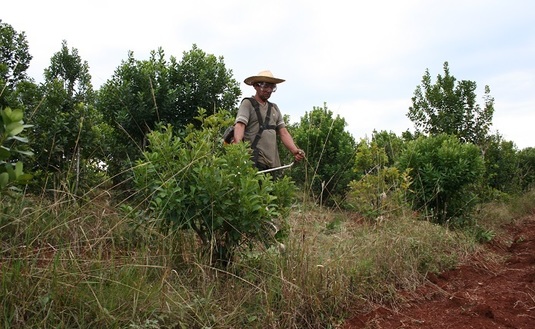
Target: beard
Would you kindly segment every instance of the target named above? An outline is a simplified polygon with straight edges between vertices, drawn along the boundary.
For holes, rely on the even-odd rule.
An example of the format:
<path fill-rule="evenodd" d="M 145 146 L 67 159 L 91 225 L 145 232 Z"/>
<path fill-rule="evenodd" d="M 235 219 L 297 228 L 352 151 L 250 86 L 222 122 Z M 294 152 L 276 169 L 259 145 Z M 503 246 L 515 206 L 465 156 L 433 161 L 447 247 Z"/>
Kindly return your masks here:
<path fill-rule="evenodd" d="M 271 94 L 271 92 L 260 92 L 259 94 L 259 98 L 263 101 L 265 102 L 266 101 L 270 98 Z"/>

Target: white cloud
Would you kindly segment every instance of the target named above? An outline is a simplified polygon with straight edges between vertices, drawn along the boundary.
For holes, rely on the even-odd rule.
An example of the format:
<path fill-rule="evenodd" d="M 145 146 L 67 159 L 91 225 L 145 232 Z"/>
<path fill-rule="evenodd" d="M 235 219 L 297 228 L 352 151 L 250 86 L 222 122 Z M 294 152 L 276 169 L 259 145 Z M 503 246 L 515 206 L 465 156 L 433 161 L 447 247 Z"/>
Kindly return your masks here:
<path fill-rule="evenodd" d="M 371 137 L 373 130 L 393 132 L 399 135 L 408 129 L 412 129 L 413 126 L 406 116 L 410 101 L 406 99 L 393 99 L 384 101 L 376 100 L 358 100 L 350 103 L 338 104 L 328 104 L 328 108 L 345 119 L 348 124 L 347 130 L 352 134 L 357 141 L 361 138 Z"/>

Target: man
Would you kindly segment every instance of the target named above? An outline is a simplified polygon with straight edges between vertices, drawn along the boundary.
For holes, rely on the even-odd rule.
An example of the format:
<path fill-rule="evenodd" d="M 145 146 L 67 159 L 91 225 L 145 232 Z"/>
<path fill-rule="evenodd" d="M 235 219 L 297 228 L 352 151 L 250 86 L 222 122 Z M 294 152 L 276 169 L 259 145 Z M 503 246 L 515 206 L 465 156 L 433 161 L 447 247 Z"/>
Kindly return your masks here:
<path fill-rule="evenodd" d="M 244 140 L 250 142 L 253 149 L 253 159 L 256 167 L 260 170 L 265 170 L 281 166 L 277 144 L 277 134 L 285 147 L 293 154 L 295 162 L 301 161 L 305 156 L 304 151 L 298 148 L 295 144 L 292 137 L 286 128 L 282 115 L 277 105 L 268 101 L 272 93 L 277 90 L 277 84 L 284 82 L 285 80 L 274 77 L 270 71 L 263 71 L 254 76 L 251 76 L 245 79 L 244 83 L 248 85 L 253 86 L 256 92 L 254 96 L 244 99 L 239 108 L 234 127 L 234 143 L 238 143 Z M 258 105 L 261 119 L 261 121 L 258 120 L 255 108 L 255 101 Z M 266 116 L 269 111 L 269 117 L 266 121 Z M 262 126 L 263 130 L 259 131 Z"/>

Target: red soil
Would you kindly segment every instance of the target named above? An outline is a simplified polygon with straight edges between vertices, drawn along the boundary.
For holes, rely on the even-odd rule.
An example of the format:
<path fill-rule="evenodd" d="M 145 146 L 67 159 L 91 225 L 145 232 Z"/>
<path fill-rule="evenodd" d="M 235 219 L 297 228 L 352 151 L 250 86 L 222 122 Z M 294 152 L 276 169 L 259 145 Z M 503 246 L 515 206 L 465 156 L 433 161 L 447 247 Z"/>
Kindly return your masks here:
<path fill-rule="evenodd" d="M 414 292 L 404 293 L 405 303 L 399 307 L 378 306 L 370 312 L 358 315 L 348 320 L 343 329 L 413 328 L 454 328 L 458 329 L 469 328 L 485 329 L 516 328 L 529 329 L 535 327 L 535 215 L 509 227 L 491 242 L 485 245 L 482 251 L 474 255 L 455 269 L 436 275 L 430 275 L 426 283 Z"/>

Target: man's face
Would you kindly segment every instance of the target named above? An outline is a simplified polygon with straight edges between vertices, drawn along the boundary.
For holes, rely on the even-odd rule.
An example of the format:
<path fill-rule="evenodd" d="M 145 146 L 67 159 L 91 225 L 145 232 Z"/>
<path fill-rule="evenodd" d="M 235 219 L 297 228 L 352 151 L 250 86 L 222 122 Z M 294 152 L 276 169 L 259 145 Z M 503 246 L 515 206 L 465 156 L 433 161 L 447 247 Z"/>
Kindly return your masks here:
<path fill-rule="evenodd" d="M 270 97 L 273 91 L 274 92 L 275 92 L 277 88 L 276 84 L 265 82 L 258 82 L 254 84 L 254 86 L 256 91 L 259 96 L 263 101 L 267 101 Z"/>

